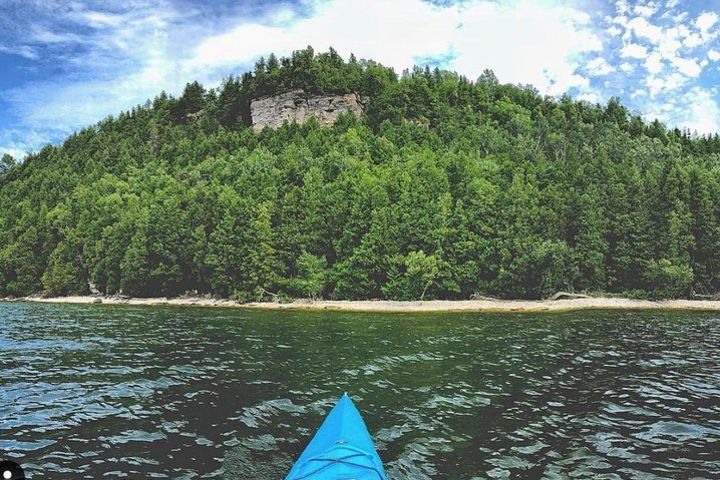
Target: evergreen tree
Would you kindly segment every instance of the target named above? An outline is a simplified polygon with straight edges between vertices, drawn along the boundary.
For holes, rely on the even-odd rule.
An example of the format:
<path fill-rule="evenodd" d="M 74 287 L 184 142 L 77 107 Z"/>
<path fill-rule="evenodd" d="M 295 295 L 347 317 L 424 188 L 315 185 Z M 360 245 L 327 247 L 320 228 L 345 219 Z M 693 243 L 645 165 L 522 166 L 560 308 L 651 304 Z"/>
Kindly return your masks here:
<path fill-rule="evenodd" d="M 560 289 L 610 292 L 661 298 L 719 293 L 720 287 L 720 136 L 695 136 L 685 129 L 668 130 L 660 121 L 645 123 L 614 98 L 605 105 L 542 97 L 534 88 L 502 84 L 489 69 L 474 82 L 448 71 L 413 68 L 399 78 L 394 71 L 370 60 L 344 60 L 334 50 L 317 54 L 309 47 L 288 57 L 259 59 L 253 72 L 228 77 L 218 89 L 207 90 L 197 82 L 188 83 L 179 99 L 161 92 L 154 100 L 71 135 L 61 145 L 48 146 L 18 162 L 6 153 L 0 161 L 0 295 L 25 295 L 42 291 L 58 295 L 88 293 L 90 283 L 103 293 L 144 296 L 177 295 L 189 291 L 248 300 L 284 295 L 335 298 L 453 299 L 485 294 L 513 298 L 542 298 Z M 302 88 L 307 95 L 358 92 L 364 104 L 364 116 L 341 115 L 333 127 L 324 128 L 314 121 L 255 132 L 250 127 L 250 100 Z"/>

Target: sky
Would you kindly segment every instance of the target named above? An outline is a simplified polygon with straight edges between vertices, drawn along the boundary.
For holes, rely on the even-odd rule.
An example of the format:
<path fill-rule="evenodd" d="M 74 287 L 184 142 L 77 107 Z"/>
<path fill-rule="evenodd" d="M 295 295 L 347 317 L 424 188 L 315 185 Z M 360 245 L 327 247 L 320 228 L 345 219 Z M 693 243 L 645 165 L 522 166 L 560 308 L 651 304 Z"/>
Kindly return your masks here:
<path fill-rule="evenodd" d="M 501 82 L 534 86 L 543 94 L 557 96 L 568 93 L 577 99 L 602 104 L 614 96 L 649 121 L 657 118 L 669 126 L 686 127 L 701 134 L 720 132 L 720 0 L 689 1 L 653 0 L 270 0 L 0 0 L 0 152 L 20 158 L 46 144 L 61 142 L 68 134 L 139 104 L 163 91 L 178 95 L 187 81 L 198 80 L 209 87 L 217 86 L 225 76 L 250 70 L 259 57 L 273 52 L 282 55 L 310 45 L 318 52 L 333 47 L 342 55 L 376 60 L 399 71 L 416 64 L 453 70 L 475 80 L 487 67 L 493 70 Z"/>

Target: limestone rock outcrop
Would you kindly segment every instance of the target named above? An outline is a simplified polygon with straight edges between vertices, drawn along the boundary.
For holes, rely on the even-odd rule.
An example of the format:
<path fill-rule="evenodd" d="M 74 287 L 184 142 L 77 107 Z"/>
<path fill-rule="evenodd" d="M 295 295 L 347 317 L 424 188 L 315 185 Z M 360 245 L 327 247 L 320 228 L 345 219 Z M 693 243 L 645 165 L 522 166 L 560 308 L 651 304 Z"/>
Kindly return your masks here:
<path fill-rule="evenodd" d="M 307 95 L 303 90 L 297 89 L 276 95 L 263 97 L 251 101 L 251 114 L 253 127 L 257 132 L 265 127 L 277 128 L 282 125 L 285 121 L 303 123 L 313 116 L 322 126 L 331 126 L 340 114 L 352 112 L 359 116 L 363 113 L 364 109 L 361 99 L 356 93 L 350 93 L 339 95 Z"/>

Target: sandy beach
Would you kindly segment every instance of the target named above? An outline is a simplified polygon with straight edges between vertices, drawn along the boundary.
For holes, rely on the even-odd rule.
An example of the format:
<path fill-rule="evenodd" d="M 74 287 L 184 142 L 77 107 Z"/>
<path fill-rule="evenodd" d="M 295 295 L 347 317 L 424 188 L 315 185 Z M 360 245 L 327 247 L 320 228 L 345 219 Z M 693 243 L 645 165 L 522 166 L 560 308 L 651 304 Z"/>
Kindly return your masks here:
<path fill-rule="evenodd" d="M 551 300 L 495 300 L 491 299 L 454 301 L 450 300 L 404 301 L 371 300 L 365 301 L 297 300 L 288 303 L 266 302 L 241 303 L 232 300 L 201 297 L 156 298 L 133 298 L 89 296 L 46 297 L 32 296 L 12 300 L 51 303 L 156 306 L 180 306 L 234 308 L 246 308 L 276 310 L 320 310 L 362 312 L 395 312 L 399 313 L 424 312 L 556 312 L 589 309 L 652 310 L 675 310 L 720 311 L 720 301 L 708 300 L 675 300 L 655 301 L 605 297 L 594 297 L 575 299 Z"/>

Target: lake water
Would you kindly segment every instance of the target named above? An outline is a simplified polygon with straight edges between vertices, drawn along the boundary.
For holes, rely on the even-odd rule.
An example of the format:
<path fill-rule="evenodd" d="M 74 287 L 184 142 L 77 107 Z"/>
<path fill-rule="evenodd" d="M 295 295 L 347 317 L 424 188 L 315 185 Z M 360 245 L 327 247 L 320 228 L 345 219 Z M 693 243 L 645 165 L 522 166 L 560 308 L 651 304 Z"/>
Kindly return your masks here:
<path fill-rule="evenodd" d="M 720 473 L 720 317 L 717 313 L 581 312 L 562 314 L 375 314 L 276 312 L 212 309 L 92 306 L 0 303 L 0 456 L 23 462 L 32 479 L 93 478 L 254 478 L 281 479 L 339 395 L 347 390 L 361 410 L 391 479 L 570 478 L 717 478 Z"/>

